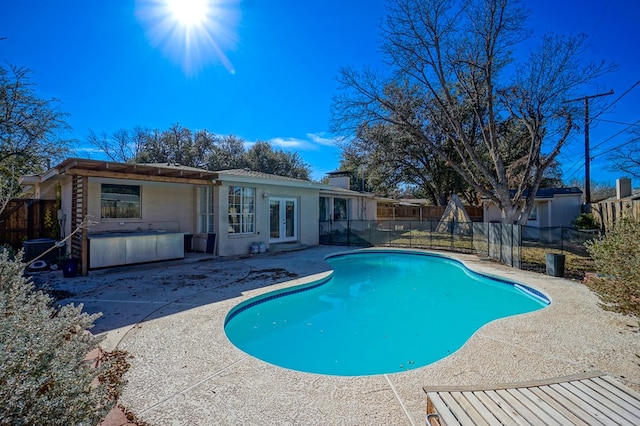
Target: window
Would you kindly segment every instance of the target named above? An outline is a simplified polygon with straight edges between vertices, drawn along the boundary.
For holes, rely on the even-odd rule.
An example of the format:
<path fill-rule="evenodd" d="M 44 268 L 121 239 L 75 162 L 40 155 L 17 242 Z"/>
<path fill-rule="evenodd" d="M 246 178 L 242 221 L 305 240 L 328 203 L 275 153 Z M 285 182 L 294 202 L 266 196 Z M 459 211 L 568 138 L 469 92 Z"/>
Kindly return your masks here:
<path fill-rule="evenodd" d="M 112 184 L 101 184 L 101 218 L 112 219 L 141 219 L 141 211 L 140 186 Z"/>
<path fill-rule="evenodd" d="M 255 189 L 250 187 L 230 186 L 229 189 L 229 227 L 228 232 L 231 234 L 247 234 L 255 232 Z"/>
<path fill-rule="evenodd" d="M 324 222 L 325 221 L 329 221 L 331 217 L 330 216 L 330 205 L 329 203 L 330 199 L 326 197 L 320 197 L 319 200 L 319 220 Z"/>
<path fill-rule="evenodd" d="M 535 221 L 537 220 L 537 214 L 538 206 L 536 205 L 534 205 L 530 212 L 528 219 L 528 220 Z"/>
<path fill-rule="evenodd" d="M 214 231 L 213 197 L 213 186 L 199 187 L 199 212 L 198 233 L 213 233 Z"/>
<path fill-rule="evenodd" d="M 334 220 L 348 220 L 348 200 L 341 198 L 334 198 Z"/>

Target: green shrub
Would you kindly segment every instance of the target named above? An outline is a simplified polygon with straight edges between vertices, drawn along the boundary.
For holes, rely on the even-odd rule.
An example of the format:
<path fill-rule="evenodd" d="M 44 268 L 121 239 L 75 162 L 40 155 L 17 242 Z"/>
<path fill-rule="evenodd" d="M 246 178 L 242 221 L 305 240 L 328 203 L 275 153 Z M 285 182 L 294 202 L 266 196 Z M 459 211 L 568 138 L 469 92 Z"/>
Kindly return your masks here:
<path fill-rule="evenodd" d="M 640 222 L 629 220 L 622 220 L 615 225 L 613 229 L 604 236 L 586 243 L 587 250 L 594 260 L 595 267 L 600 276 L 588 280 L 587 285 L 600 296 L 605 308 L 610 310 L 640 317 Z"/>
<path fill-rule="evenodd" d="M 581 229 L 599 229 L 599 225 L 597 221 L 594 216 L 590 213 L 582 213 L 576 217 L 572 223 L 576 228 Z"/>
<path fill-rule="evenodd" d="M 24 277 L 24 265 L 21 252 L 12 260 L 7 251 L 1 251 L 0 259 L 0 424 L 23 425 L 45 424 L 50 425 L 96 425 L 115 404 L 114 391 L 121 385 L 109 377 L 109 372 L 114 363 L 109 360 L 96 367 L 85 359 L 91 350 L 97 348 L 101 339 L 86 332 L 100 314 L 89 315 L 82 312 L 82 306 L 67 305 L 62 307 L 53 307 L 51 297 L 35 289 L 30 280 Z"/>

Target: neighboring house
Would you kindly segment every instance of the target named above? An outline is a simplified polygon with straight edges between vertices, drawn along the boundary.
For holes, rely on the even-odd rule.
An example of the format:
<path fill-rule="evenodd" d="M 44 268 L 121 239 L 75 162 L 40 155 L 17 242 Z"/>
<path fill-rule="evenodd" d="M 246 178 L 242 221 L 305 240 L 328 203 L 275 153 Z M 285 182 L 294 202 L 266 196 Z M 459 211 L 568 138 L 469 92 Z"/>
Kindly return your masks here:
<path fill-rule="evenodd" d="M 525 224 L 527 227 L 538 228 L 545 228 L 565 226 L 571 226 L 572 222 L 582 211 L 582 190 L 576 187 L 570 187 L 568 188 L 545 188 L 537 190 L 534 200 L 534 205 Z M 501 222 L 502 220 L 500 212 L 493 202 L 487 199 L 483 199 L 484 217 L 484 222 Z M 526 192 L 523 197 L 527 196 Z"/>
<path fill-rule="evenodd" d="M 432 205 L 430 200 L 424 199 L 395 199 L 379 198 L 377 205 L 377 220 L 384 220 L 409 221 L 440 221 L 445 211 L 447 206 L 436 206 Z M 471 206 L 464 206 L 471 221 L 476 222 L 483 222 L 483 210 L 482 206 Z"/>
<path fill-rule="evenodd" d="M 70 158 L 41 175 L 22 177 L 21 182 L 27 195 L 38 199 L 60 199 L 62 207 L 58 215 L 64 236 L 68 236 L 86 217 L 91 221 L 87 232 L 78 232 L 72 239 L 73 254 L 82 257 L 82 271 L 97 267 L 182 257 L 185 250 L 207 251 L 223 256 L 246 254 L 253 243 L 262 242 L 267 246 L 278 243 L 295 242 L 304 245 L 317 245 L 319 241 L 318 225 L 322 209 L 324 215 L 328 209 L 336 215 L 361 218 L 367 217 L 367 197 L 354 192 L 314 182 L 243 170 L 211 171 L 169 164 L 129 164 Z M 375 204 L 370 218 L 375 218 Z M 154 249 L 158 257 L 150 257 Z"/>

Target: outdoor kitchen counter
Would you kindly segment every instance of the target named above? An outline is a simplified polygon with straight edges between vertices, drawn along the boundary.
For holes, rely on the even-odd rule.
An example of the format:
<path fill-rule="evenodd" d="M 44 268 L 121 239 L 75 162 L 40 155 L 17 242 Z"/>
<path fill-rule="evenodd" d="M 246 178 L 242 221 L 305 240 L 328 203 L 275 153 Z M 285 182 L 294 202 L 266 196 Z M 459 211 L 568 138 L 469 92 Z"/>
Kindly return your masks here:
<path fill-rule="evenodd" d="M 184 258 L 184 233 L 180 232 L 151 231 L 115 232 L 109 232 L 89 234 L 89 269 L 121 265 L 149 262 L 180 258 Z"/>

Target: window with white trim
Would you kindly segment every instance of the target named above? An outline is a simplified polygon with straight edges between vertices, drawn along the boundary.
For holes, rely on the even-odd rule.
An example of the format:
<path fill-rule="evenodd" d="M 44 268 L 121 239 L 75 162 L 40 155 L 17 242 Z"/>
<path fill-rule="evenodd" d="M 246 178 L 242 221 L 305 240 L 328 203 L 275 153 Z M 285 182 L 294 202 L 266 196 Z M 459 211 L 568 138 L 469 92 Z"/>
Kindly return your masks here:
<path fill-rule="evenodd" d="M 255 188 L 236 186 L 229 186 L 229 205 L 228 210 L 229 226 L 228 230 L 229 234 L 250 234 L 255 233 Z"/>
<path fill-rule="evenodd" d="M 213 186 L 199 187 L 199 212 L 198 233 L 214 233 L 214 223 L 213 200 Z"/>

